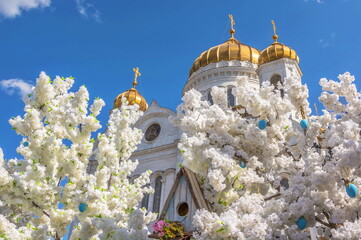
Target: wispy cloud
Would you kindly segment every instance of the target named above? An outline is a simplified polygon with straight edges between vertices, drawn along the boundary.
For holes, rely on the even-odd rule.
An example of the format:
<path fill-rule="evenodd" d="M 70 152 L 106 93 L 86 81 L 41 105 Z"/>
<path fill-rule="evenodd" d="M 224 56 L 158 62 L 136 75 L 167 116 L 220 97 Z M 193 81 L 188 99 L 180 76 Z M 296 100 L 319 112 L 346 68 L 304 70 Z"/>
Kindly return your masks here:
<path fill-rule="evenodd" d="M 321 47 L 325 48 L 331 46 L 333 44 L 334 44 L 336 36 L 336 33 L 333 32 L 328 39 L 324 39 L 324 38 L 319 39 L 319 43 L 321 44 Z"/>
<path fill-rule="evenodd" d="M 4 80 L 0 81 L 0 88 L 10 95 L 17 94 L 23 97 L 24 96 L 25 96 L 32 91 L 33 85 L 21 79 L 15 78 L 16 79 L 12 79 Z"/>
<path fill-rule="evenodd" d="M 97 22 L 101 22 L 100 12 L 99 11 L 93 4 L 88 2 L 88 0 L 75 0 L 77 7 L 78 11 L 83 17 L 87 18 L 91 18 L 95 20 Z"/>
<path fill-rule="evenodd" d="M 51 0 L 0 0 L 0 15 L 2 15 L 6 18 L 13 18 L 21 15 L 22 11 L 26 10 L 27 12 L 31 9 L 48 7 L 51 3 Z"/>
<path fill-rule="evenodd" d="M 321 45 L 321 47 L 325 48 L 330 46 L 330 43 L 323 39 L 320 39 L 319 42 Z"/>

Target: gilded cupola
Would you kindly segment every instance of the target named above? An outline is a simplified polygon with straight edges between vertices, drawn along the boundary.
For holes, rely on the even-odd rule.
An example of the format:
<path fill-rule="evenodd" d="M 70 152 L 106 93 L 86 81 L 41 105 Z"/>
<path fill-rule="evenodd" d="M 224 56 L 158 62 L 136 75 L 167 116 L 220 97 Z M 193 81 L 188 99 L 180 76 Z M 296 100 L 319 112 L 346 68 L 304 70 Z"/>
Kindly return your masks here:
<path fill-rule="evenodd" d="M 272 23 L 274 31 L 273 39 L 274 41 L 273 43 L 261 52 L 259 59 L 259 65 L 276 60 L 284 58 L 294 59 L 298 64 L 299 62 L 299 58 L 296 52 L 296 51 L 291 48 L 290 47 L 278 42 L 278 36 L 276 33 L 276 27 L 273 20 L 272 19 Z"/>
<path fill-rule="evenodd" d="M 136 90 L 137 80 L 138 77 L 142 75 L 140 73 L 138 68 L 139 67 L 133 69 L 133 70 L 135 73 L 135 75 L 132 88 L 118 95 L 114 100 L 114 109 L 118 108 L 122 106 L 122 99 L 125 98 L 128 102 L 129 105 L 133 105 L 135 104 L 139 105 L 139 109 L 140 111 L 144 111 L 147 110 L 148 106 L 147 102 L 146 101 L 142 95 Z"/>
<path fill-rule="evenodd" d="M 249 46 L 241 43 L 236 39 L 234 37 L 235 31 L 234 27 L 235 23 L 233 20 L 233 16 L 229 15 L 231 22 L 231 28 L 230 32 L 231 36 L 225 43 L 215 46 L 204 52 L 195 60 L 190 70 L 189 75 L 190 76 L 199 69 L 211 63 L 216 63 L 222 61 L 230 61 L 234 60 L 243 61 L 247 61 L 258 65 L 258 59 L 261 52 L 255 48 Z"/>

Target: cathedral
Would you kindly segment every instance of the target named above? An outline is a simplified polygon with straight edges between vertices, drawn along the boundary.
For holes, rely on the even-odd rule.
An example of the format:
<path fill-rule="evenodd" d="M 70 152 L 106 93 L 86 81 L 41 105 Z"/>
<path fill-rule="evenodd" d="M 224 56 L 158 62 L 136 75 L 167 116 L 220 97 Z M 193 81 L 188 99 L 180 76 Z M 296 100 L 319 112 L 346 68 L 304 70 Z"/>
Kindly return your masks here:
<path fill-rule="evenodd" d="M 146 195 L 141 202 L 141 206 L 151 211 L 159 213 L 159 218 L 164 218 L 182 223 L 186 231 L 192 231 L 192 218 L 196 210 L 201 208 L 212 209 L 204 198 L 197 177 L 189 169 L 182 167 L 182 156 L 177 146 L 182 132 L 168 120 L 170 116 L 175 116 L 176 112 L 161 106 L 155 100 L 149 105 L 136 88 L 136 79 L 140 74 L 138 69 L 134 69 L 136 77 L 132 88 L 118 95 L 114 101 L 114 108 L 120 107 L 122 103 L 122 98 L 126 98 L 130 104 L 138 104 L 140 109 L 144 113 L 135 126 L 143 131 L 144 137 L 131 158 L 139 160 L 139 166 L 132 175 L 133 179 L 148 170 L 152 171 L 150 184 L 154 190 L 154 194 Z M 256 89 L 265 81 L 270 81 L 276 88 L 282 84 L 284 78 L 293 76 L 301 80 L 302 72 L 299 66 L 299 58 L 294 49 L 279 42 L 274 22 L 272 21 L 274 31 L 273 43 L 262 51 L 242 43 L 234 37 L 235 31 L 233 17 L 229 15 L 231 21 L 230 38 L 225 42 L 201 53 L 195 60 L 190 69 L 188 78 L 183 89 L 182 94 L 193 88 L 202 93 L 204 100 L 212 101 L 211 90 L 213 86 L 223 87 L 227 92 L 228 106 L 232 108 L 237 107 L 237 99 L 231 94 L 238 76 L 248 76 L 250 84 Z"/>

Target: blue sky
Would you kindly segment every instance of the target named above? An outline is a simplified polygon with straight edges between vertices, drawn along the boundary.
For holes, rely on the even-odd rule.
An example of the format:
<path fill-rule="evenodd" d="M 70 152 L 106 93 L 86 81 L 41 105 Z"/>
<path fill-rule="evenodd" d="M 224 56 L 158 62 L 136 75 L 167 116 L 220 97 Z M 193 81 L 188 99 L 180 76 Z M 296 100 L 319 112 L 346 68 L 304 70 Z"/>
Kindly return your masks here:
<path fill-rule="evenodd" d="M 115 97 L 120 93 L 130 88 L 133 76 L 132 68 L 138 66 L 142 74 L 139 80 L 138 89 L 150 104 L 154 98 L 162 106 L 175 110 L 176 106 L 180 103 L 182 89 L 187 79 L 189 70 L 195 58 L 202 52 L 227 40 L 229 27 L 228 14 L 233 14 L 236 24 L 236 38 L 244 43 L 261 50 L 271 44 L 273 31 L 270 21 L 275 20 L 280 42 L 292 47 L 300 56 L 300 66 L 304 73 L 303 82 L 308 84 L 310 91 L 310 103 L 316 102 L 321 90 L 318 84 L 320 77 L 336 79 L 338 74 L 348 71 L 355 75 L 359 86 L 361 75 L 361 13 L 361 0 L 272 0 L 222 0 L 151 0 L 127 1 L 105 0 L 0 0 L 0 146 L 4 151 L 6 158 L 17 157 L 16 149 L 21 138 L 13 131 L 7 121 L 10 117 L 24 114 L 20 89 L 27 91 L 42 70 L 52 77 L 58 76 L 73 76 L 76 80 L 74 91 L 81 85 L 86 84 L 92 99 L 99 96 L 107 103 L 99 120 L 105 125 Z"/>

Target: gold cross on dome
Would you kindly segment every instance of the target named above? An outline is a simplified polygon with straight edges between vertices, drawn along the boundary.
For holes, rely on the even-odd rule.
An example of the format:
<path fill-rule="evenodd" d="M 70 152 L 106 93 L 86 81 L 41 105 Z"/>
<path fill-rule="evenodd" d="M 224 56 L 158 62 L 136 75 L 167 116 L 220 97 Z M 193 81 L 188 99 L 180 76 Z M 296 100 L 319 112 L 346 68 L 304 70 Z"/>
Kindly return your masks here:
<path fill-rule="evenodd" d="M 278 36 L 276 33 L 276 26 L 274 20 L 271 20 L 272 26 L 273 24 L 273 30 L 274 32 L 273 39 L 276 43 L 277 42 Z"/>
<path fill-rule="evenodd" d="M 228 15 L 230 20 L 231 26 L 230 35 L 231 33 L 231 38 L 234 38 L 234 34 L 235 32 L 234 28 L 235 22 L 233 18 L 233 16 L 234 15 L 230 14 Z"/>
<path fill-rule="evenodd" d="M 234 29 L 235 22 L 233 18 L 233 15 L 231 14 L 229 14 L 229 18 L 231 23 L 231 29 Z"/>
<path fill-rule="evenodd" d="M 133 68 L 133 70 L 135 74 L 133 83 L 133 87 L 135 87 L 137 84 L 137 78 L 142 75 L 141 74 L 139 71 L 139 68 L 137 67 L 135 68 Z"/>

